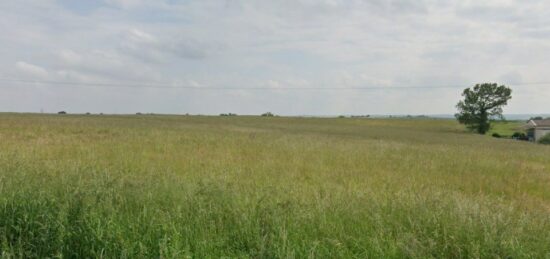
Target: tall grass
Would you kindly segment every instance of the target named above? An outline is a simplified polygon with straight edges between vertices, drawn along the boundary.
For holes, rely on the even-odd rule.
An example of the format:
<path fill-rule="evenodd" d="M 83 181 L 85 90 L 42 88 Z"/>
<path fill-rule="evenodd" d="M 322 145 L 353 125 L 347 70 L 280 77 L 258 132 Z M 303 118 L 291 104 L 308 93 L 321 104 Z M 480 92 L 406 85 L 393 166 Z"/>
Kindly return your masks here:
<path fill-rule="evenodd" d="M 208 258 L 229 257 L 292 258 L 315 257 L 323 258 L 434 257 L 550 257 L 550 147 L 469 134 L 453 121 L 441 120 L 314 119 L 294 118 L 155 116 L 64 116 L 0 114 L 0 249 L 3 257 L 25 257 Z"/>

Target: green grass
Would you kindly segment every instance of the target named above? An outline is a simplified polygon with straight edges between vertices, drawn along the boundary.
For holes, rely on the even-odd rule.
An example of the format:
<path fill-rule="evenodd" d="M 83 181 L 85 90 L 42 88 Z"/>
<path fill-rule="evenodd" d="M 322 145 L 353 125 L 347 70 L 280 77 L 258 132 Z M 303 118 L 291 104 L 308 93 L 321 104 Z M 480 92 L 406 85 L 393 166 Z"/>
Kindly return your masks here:
<path fill-rule="evenodd" d="M 523 125 L 525 125 L 525 121 L 495 121 L 491 123 L 491 128 L 489 132 L 486 134 L 491 135 L 495 132 L 503 137 L 510 137 L 516 132 L 525 132 L 525 129 L 522 128 Z"/>
<path fill-rule="evenodd" d="M 550 147 L 467 133 L 453 120 L 346 119 L 164 116 L 101 116 L 0 114 L 0 248 L 2 257 L 185 258 L 302 258 L 306 257 L 325 258 L 425 258 L 468 257 L 515 258 L 550 257 Z"/>

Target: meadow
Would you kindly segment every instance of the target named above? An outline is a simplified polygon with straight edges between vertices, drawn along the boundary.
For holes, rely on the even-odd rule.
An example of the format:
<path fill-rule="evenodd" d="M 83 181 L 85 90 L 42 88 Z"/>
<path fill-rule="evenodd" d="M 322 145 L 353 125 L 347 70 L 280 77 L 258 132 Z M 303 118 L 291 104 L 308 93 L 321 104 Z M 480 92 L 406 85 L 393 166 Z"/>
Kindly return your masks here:
<path fill-rule="evenodd" d="M 469 133 L 453 120 L 419 119 L 387 119 L 175 116 L 145 115 L 117 116 L 77 115 L 0 114 L 0 249 L 2 257 L 105 258 L 429 258 L 550 258 L 550 146 L 496 138 Z"/>

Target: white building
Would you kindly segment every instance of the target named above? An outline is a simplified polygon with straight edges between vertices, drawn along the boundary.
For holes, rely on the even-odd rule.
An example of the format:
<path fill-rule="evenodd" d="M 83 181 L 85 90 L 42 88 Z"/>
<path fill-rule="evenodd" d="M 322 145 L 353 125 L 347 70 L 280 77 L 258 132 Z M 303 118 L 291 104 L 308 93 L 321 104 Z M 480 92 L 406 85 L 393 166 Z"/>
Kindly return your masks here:
<path fill-rule="evenodd" d="M 529 140 L 537 142 L 538 141 L 544 136 L 547 134 L 550 134 L 550 119 L 546 119 L 544 120 L 531 120 L 526 124 L 527 134 Z"/>

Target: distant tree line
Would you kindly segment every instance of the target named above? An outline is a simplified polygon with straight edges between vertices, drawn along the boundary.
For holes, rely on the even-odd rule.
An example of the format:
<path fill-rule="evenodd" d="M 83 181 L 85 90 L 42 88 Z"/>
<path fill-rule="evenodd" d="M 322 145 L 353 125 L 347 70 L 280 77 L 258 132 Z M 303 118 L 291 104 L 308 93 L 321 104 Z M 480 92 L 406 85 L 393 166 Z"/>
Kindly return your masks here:
<path fill-rule="evenodd" d="M 267 112 L 260 115 L 263 117 L 274 117 L 275 115 L 274 114 L 270 112 Z"/>
<path fill-rule="evenodd" d="M 532 117 L 528 120 L 539 120 L 550 119 L 550 117 L 544 118 L 540 116 L 535 116 L 537 117 Z"/>

